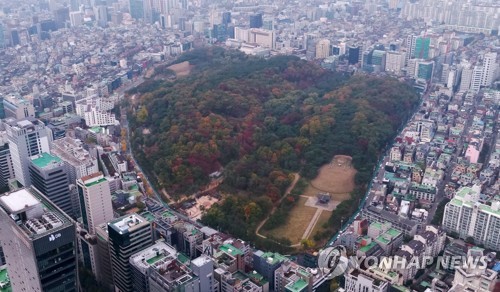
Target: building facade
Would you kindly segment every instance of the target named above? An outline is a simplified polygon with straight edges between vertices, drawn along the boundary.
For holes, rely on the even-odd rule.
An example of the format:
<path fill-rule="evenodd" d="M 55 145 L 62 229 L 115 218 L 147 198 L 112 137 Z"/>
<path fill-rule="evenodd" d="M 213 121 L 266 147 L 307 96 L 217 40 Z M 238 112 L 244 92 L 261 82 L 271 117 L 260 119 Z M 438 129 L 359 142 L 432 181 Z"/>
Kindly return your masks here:
<path fill-rule="evenodd" d="M 45 126 L 41 121 L 34 119 L 26 120 L 12 121 L 7 123 L 6 126 L 7 135 L 9 140 L 9 147 L 11 154 L 15 177 L 23 186 L 31 186 L 31 181 L 29 171 L 30 158 L 34 156 L 49 152 L 49 138 Z"/>
<path fill-rule="evenodd" d="M 8 267 L 9 276 L 13 291 L 78 291 L 77 284 L 77 262 L 75 238 L 75 225 L 69 217 L 37 191 L 32 189 L 20 189 L 20 190 L 0 196 L 0 235 L 2 239 L 2 245 Z"/>

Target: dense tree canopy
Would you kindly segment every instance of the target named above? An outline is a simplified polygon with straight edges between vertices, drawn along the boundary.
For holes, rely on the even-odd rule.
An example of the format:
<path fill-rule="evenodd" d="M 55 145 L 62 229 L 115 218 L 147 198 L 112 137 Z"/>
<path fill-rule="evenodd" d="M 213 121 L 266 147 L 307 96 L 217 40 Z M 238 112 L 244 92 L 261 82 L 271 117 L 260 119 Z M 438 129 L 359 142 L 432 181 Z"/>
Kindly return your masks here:
<path fill-rule="evenodd" d="M 268 60 L 247 56 L 238 52 L 214 47 L 187 52 L 177 62 L 189 61 L 194 67 L 190 76 L 174 81 L 150 81 L 133 91 L 139 95 L 129 109 L 132 144 L 137 158 L 145 170 L 157 178 L 160 187 L 165 187 L 170 194 L 193 193 L 208 182 L 208 174 L 224 167 L 225 185 L 246 192 L 254 198 L 265 197 L 276 203 L 291 181 L 290 172 L 300 172 L 305 178 L 313 178 L 321 165 L 328 162 L 336 154 L 353 155 L 353 161 L 360 174 L 357 182 L 366 182 L 373 165 L 381 151 L 419 100 L 411 87 L 395 79 L 364 76 L 351 77 L 325 70 L 315 64 L 287 56 L 274 57 Z M 253 205 L 250 212 L 261 213 L 261 207 Z M 248 215 L 244 220 L 251 221 L 260 216 Z M 248 202 L 243 202 L 240 211 L 246 208 Z"/>

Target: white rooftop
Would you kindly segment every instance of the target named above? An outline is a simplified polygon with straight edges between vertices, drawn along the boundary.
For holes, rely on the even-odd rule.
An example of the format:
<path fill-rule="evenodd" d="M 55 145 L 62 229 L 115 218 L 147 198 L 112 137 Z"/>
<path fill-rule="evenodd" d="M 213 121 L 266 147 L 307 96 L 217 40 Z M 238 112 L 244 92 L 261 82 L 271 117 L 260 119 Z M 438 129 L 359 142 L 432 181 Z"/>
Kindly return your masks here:
<path fill-rule="evenodd" d="M 12 213 L 18 213 L 24 210 L 37 205 L 41 202 L 29 192 L 25 189 L 22 189 L 4 196 L 0 197 L 0 203 L 7 209 Z"/>
<path fill-rule="evenodd" d="M 17 124 L 18 126 L 22 128 L 26 127 L 33 126 L 33 123 L 28 120 L 20 120 L 22 121 L 18 121 Z"/>
<path fill-rule="evenodd" d="M 199 267 L 203 266 L 208 263 L 212 261 L 208 256 L 203 255 L 197 258 L 192 260 L 191 263 L 193 265 Z"/>

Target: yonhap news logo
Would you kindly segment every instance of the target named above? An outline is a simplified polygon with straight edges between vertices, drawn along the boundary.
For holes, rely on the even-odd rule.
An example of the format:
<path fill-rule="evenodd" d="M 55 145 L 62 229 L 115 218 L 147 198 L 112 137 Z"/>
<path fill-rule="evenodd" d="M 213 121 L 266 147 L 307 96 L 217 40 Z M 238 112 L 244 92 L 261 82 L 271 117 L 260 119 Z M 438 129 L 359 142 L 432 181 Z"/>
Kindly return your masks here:
<path fill-rule="evenodd" d="M 329 280 L 341 275 L 346 271 L 348 267 L 349 261 L 346 250 L 344 246 L 339 245 L 332 247 L 328 247 L 324 249 L 319 252 L 318 261 L 317 263 L 319 268 L 325 276 L 327 280 Z"/>

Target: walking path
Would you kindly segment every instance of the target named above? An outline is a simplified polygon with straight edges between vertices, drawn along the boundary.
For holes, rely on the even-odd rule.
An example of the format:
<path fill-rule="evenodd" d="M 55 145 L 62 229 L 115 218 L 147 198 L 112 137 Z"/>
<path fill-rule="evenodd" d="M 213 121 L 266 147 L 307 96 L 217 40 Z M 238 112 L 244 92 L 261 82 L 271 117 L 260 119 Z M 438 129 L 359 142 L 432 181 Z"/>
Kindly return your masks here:
<path fill-rule="evenodd" d="M 322 209 L 318 208 L 315 213 L 304 233 L 302 237 L 302 239 L 307 239 L 311 234 L 319 219 L 323 211 Z"/>
<path fill-rule="evenodd" d="M 272 209 L 270 213 L 258 226 L 255 232 L 257 236 L 258 236 L 262 238 L 267 238 L 267 237 L 259 233 L 259 232 L 261 228 L 274 213 L 277 209 L 277 207 L 281 205 L 282 202 L 288 195 L 293 189 L 300 178 L 300 175 L 297 173 L 294 174 L 294 179 L 292 183 L 287 189 L 285 193 L 281 199 L 279 201 Z"/>

